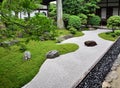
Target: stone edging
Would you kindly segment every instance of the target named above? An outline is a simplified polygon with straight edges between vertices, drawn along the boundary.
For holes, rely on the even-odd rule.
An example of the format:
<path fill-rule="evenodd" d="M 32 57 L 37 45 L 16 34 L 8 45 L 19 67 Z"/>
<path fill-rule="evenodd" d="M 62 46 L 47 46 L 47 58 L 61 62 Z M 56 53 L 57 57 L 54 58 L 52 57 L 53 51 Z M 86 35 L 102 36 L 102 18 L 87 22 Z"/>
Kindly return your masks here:
<path fill-rule="evenodd" d="M 96 61 L 96 64 L 92 66 L 90 70 L 89 69 L 88 73 L 85 74 L 84 79 L 80 80 L 79 83 L 80 84 L 76 84 L 78 85 L 74 87 L 77 88 L 102 88 L 102 82 L 103 82 L 105 78 L 108 73 L 108 71 L 109 73 L 114 62 L 117 58 L 117 57 L 120 52 L 120 39 L 119 37 L 117 41 L 115 41 L 115 42 L 105 53 L 98 61 L 97 63 Z"/>

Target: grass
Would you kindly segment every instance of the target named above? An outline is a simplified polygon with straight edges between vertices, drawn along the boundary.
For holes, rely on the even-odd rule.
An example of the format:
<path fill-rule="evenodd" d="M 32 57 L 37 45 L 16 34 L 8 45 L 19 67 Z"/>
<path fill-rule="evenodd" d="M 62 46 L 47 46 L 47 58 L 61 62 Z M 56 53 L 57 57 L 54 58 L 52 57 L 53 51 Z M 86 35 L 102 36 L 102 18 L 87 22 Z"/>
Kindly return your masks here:
<path fill-rule="evenodd" d="M 27 83 L 36 75 L 39 70 L 39 69 L 43 63 L 46 59 L 45 58 L 46 53 L 51 50 L 56 50 L 60 51 L 60 54 L 65 54 L 71 52 L 72 52 L 78 49 L 78 46 L 75 44 L 66 44 L 58 45 L 53 42 L 55 41 L 36 41 L 32 40 L 27 44 L 26 45 L 27 49 L 31 52 L 32 56 L 32 58 L 31 59 L 26 61 L 24 60 L 23 59 L 23 53 L 19 51 L 19 49 L 20 47 L 15 45 L 11 47 L 9 48 L 11 49 L 7 49 L 0 47 L 0 88 L 19 88 L 26 84 Z"/>
<path fill-rule="evenodd" d="M 69 30 L 64 29 L 61 29 L 57 30 L 57 36 L 62 36 L 66 35 L 71 34 Z M 81 31 L 77 31 L 75 35 L 74 33 L 74 37 L 83 36 L 84 35 Z"/>
<path fill-rule="evenodd" d="M 104 39 L 106 40 L 115 41 L 117 38 L 118 40 L 118 38 L 120 35 L 120 30 L 115 30 L 114 34 L 113 32 L 100 33 L 99 36 Z"/>

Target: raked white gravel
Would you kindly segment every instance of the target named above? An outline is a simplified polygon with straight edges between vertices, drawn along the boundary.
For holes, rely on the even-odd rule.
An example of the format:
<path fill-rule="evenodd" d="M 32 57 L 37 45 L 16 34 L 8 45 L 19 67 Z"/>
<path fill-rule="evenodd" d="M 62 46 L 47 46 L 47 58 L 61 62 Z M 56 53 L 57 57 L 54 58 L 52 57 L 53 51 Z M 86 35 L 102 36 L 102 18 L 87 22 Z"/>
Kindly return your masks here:
<path fill-rule="evenodd" d="M 89 70 L 99 59 L 113 43 L 113 42 L 105 40 L 102 39 L 98 37 L 98 35 L 99 33 L 108 31 L 109 30 L 97 29 L 99 30 L 89 31 L 83 31 L 83 32 L 85 35 L 81 37 L 79 37 L 71 38 L 62 42 L 63 43 L 74 43 L 78 45 L 79 45 L 80 48 L 74 52 L 69 53 L 64 55 L 62 55 L 54 59 L 47 59 L 41 67 L 38 73 L 37 74 L 29 83 L 22 87 L 23 88 L 73 88 L 80 80 L 84 78 L 85 74 L 89 72 Z M 86 42 L 88 40 L 92 40 L 96 41 L 98 45 L 94 47 L 86 47 L 84 44 L 85 40 Z"/>

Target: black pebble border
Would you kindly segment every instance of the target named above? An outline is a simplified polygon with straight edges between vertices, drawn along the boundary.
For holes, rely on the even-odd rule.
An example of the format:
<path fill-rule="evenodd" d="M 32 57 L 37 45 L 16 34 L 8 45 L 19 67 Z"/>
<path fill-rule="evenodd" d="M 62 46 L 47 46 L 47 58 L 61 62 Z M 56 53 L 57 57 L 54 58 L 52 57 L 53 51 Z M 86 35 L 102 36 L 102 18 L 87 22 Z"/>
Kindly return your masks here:
<path fill-rule="evenodd" d="M 109 73 L 114 62 L 117 58 L 118 54 L 119 56 L 120 50 L 120 37 L 109 49 L 100 60 L 99 62 L 98 60 L 98 62 L 91 70 L 86 76 L 75 88 L 102 88 L 102 82 L 103 82 L 105 78 L 108 73 L 108 71 Z"/>

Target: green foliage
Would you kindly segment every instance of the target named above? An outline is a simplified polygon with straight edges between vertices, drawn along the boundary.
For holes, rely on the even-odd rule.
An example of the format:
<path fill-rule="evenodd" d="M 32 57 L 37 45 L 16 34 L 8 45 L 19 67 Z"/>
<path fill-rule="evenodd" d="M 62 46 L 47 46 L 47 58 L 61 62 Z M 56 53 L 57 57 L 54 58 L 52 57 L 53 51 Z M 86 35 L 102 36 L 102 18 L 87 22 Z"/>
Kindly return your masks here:
<path fill-rule="evenodd" d="M 63 14 L 63 17 L 64 25 L 67 29 L 69 18 L 70 18 L 70 14 Z"/>
<path fill-rule="evenodd" d="M 3 15 L 1 19 L 3 24 L 4 24 L 6 28 L 5 28 L 1 30 L 0 31 L 2 36 L 5 37 L 9 38 L 13 38 L 18 36 L 17 33 L 20 32 L 22 33 L 23 32 L 25 28 L 24 29 L 25 25 L 24 20 L 22 19 L 20 19 L 14 16 L 9 16 Z"/>
<path fill-rule="evenodd" d="M 112 17 L 108 18 L 107 23 L 107 27 L 113 30 L 113 33 L 115 29 L 120 29 L 120 16 L 110 16 Z"/>
<path fill-rule="evenodd" d="M 64 21 L 68 21 L 70 17 L 70 14 L 63 14 L 63 19 Z"/>
<path fill-rule="evenodd" d="M 63 0 L 63 9 L 64 13 L 70 14 L 73 15 L 80 13 L 80 11 L 82 4 L 81 2 L 83 2 L 83 0 Z"/>
<path fill-rule="evenodd" d="M 77 31 L 78 30 L 72 27 L 69 29 L 69 30 L 71 34 L 76 34 Z"/>
<path fill-rule="evenodd" d="M 101 0 L 63 0 L 63 9 L 64 13 L 70 14 L 73 15 L 77 15 L 81 13 L 86 14 L 86 15 L 89 14 L 94 13 L 96 9 L 97 7 L 98 9 L 97 3 Z"/>
<path fill-rule="evenodd" d="M 26 51 L 27 49 L 26 45 L 25 44 L 21 44 L 18 46 L 20 46 L 19 50 L 22 52 Z"/>
<path fill-rule="evenodd" d="M 115 30 L 115 32 L 111 32 L 101 33 L 99 35 L 100 37 L 106 40 L 115 41 L 120 35 L 120 30 Z"/>
<path fill-rule="evenodd" d="M 81 19 L 82 24 L 87 24 L 87 17 L 88 19 L 87 15 L 80 13 L 82 14 L 78 14 L 78 15 Z"/>
<path fill-rule="evenodd" d="M 65 29 L 60 29 L 62 30 L 56 30 L 57 34 L 57 37 L 67 35 L 71 34 L 70 33 L 70 31 Z M 85 35 L 80 31 L 76 31 L 76 34 L 72 34 L 76 37 Z"/>
<path fill-rule="evenodd" d="M 56 5 L 57 4 L 50 4 L 49 7 L 48 11 L 49 9 L 49 17 L 56 20 L 57 13 L 55 12 L 57 12 Z"/>
<path fill-rule="evenodd" d="M 74 15 L 70 16 L 68 23 L 68 28 L 73 27 L 77 29 L 80 29 L 81 25 L 81 19 L 77 16 Z"/>
<path fill-rule="evenodd" d="M 53 25 L 53 21 L 47 17 L 46 16 L 37 14 L 36 16 L 32 17 L 28 23 L 29 31 L 30 34 L 38 36 L 45 36 L 49 35 L 49 37 L 53 36 L 54 38 L 55 32 L 56 27 Z"/>
<path fill-rule="evenodd" d="M 88 20 L 88 24 L 92 25 L 96 25 L 94 26 L 99 25 L 100 25 L 101 19 L 99 16 L 95 15 L 91 15 Z"/>
<path fill-rule="evenodd" d="M 26 45 L 28 49 L 31 53 L 32 57 L 30 60 L 26 61 L 23 60 L 23 53 L 20 52 L 19 49 L 21 47 L 17 46 L 13 46 L 12 45 L 11 50 L 8 50 L 4 48 L 0 47 L 0 52 L 1 50 L 0 55 L 0 88 L 20 88 L 26 84 L 33 79 L 33 78 L 38 72 L 41 66 L 46 59 L 45 60 L 45 56 L 48 51 L 56 49 L 57 50 L 61 53 L 59 54 L 63 54 L 67 53 L 72 52 L 78 49 L 78 45 L 74 44 L 64 44 L 58 45 L 56 44 L 52 41 L 43 41 L 45 42 L 37 41 L 31 41 L 27 44 Z"/>

